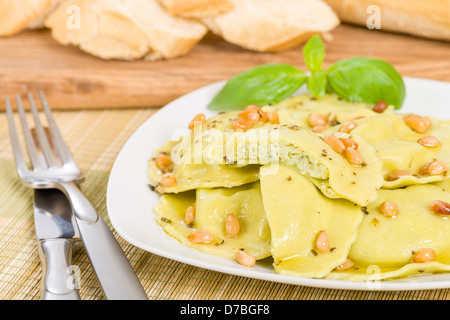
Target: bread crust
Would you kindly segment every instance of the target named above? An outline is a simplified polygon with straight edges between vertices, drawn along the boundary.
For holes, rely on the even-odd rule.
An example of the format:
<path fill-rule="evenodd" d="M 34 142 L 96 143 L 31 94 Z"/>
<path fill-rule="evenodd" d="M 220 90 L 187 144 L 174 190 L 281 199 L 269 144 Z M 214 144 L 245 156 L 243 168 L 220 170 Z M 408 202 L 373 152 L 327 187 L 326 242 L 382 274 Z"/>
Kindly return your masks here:
<path fill-rule="evenodd" d="M 426 38 L 450 41 L 450 1 L 446 0 L 429 0 L 425 1 L 419 0 L 398 0 L 394 1 L 386 0 L 325 0 L 336 12 L 341 20 L 358 25 L 367 26 L 367 21 L 371 14 L 368 10 L 369 6 L 378 6 L 380 10 L 380 23 L 381 30 L 391 31 L 409 34 Z"/>
<path fill-rule="evenodd" d="M 233 7 L 233 3 L 229 0 L 158 0 L 165 8 L 170 14 L 191 18 L 204 18 L 214 16 L 230 11 Z"/>
<path fill-rule="evenodd" d="M 52 5 L 52 0 L 2 0 L 0 3 L 0 36 L 10 36 L 18 33 L 27 28 L 31 24 L 39 19 Z"/>

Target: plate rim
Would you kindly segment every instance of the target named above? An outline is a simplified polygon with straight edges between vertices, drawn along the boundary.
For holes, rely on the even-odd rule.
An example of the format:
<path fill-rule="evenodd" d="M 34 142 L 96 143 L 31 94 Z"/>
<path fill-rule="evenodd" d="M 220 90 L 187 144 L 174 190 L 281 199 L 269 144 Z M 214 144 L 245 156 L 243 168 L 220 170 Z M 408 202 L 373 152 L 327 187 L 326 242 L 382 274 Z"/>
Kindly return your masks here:
<path fill-rule="evenodd" d="M 179 97 L 162 107 L 137 127 L 122 146 L 114 161 L 113 165 L 109 173 L 106 195 L 106 201 L 107 213 L 112 226 L 118 234 L 127 242 L 143 250 L 174 261 L 200 268 L 212 271 L 243 277 L 280 283 L 321 288 L 369 291 L 396 291 L 437 289 L 450 288 L 450 280 L 415 282 L 414 278 L 405 279 L 396 282 L 396 280 L 386 281 L 378 281 L 376 285 L 367 285 L 371 282 L 364 281 L 360 282 L 344 280 L 320 279 L 297 277 L 265 272 L 260 272 L 239 266 L 234 267 L 219 265 L 210 266 L 206 263 L 190 257 L 185 257 L 181 260 L 177 258 L 177 254 L 158 249 L 135 239 L 122 229 L 111 212 L 113 213 L 111 192 L 113 187 L 114 175 L 117 169 L 118 164 L 125 151 L 136 137 L 153 121 L 165 113 L 171 108 L 174 108 L 185 99 L 187 99 L 206 90 L 218 90 L 225 85 L 226 80 L 222 80 L 199 88 Z M 410 77 L 404 77 L 405 83 L 418 81 L 428 83 L 432 85 L 450 85 L 450 83 L 438 80 Z M 216 257 L 202 252 L 198 250 L 187 247 L 187 248 L 198 251 L 200 255 L 206 255 Z M 178 243 L 175 239 L 171 238 L 174 241 Z"/>

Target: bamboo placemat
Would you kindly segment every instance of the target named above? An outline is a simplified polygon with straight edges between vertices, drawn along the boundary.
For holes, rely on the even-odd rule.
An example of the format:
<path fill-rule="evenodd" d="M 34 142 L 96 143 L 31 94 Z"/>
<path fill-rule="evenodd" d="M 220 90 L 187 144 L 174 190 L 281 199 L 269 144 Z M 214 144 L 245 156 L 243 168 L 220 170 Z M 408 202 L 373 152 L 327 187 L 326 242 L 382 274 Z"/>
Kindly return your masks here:
<path fill-rule="evenodd" d="M 229 275 L 195 267 L 160 257 L 135 247 L 115 234 L 151 300 L 278 300 L 356 300 L 360 299 L 383 300 L 423 300 L 436 299 L 445 300 L 450 298 L 449 289 L 417 291 L 379 292 L 342 290 L 315 288 L 277 283 Z M 42 271 L 36 245 L 33 217 L 32 198 L 32 191 L 21 184 L 15 170 L 9 139 L 7 120 L 5 113 L 0 113 L 0 214 L 0 300 L 32 300 L 40 298 L 40 282 Z M 55 112 L 55 117 L 68 144 L 76 160 L 86 175 L 86 181 L 82 186 L 85 193 L 111 228 L 107 213 L 105 197 L 109 173 L 116 157 L 125 142 L 139 126 L 143 122 L 154 113 L 156 109 L 129 109 L 125 110 L 67 111 Z M 81 272 L 81 283 L 80 295 L 83 300 L 95 300 L 104 299 L 98 283 L 84 250 L 75 253 L 73 264 L 79 267 Z"/>

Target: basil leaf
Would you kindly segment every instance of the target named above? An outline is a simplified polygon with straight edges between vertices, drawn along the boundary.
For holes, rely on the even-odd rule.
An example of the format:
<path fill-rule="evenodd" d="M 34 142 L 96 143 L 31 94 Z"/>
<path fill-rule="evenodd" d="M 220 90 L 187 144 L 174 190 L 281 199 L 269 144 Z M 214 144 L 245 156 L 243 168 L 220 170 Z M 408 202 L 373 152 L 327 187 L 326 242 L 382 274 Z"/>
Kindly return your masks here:
<path fill-rule="evenodd" d="M 378 59 L 359 57 L 339 61 L 328 69 L 328 85 L 331 90 L 343 98 L 349 101 L 371 103 L 376 103 L 383 100 L 390 105 L 394 105 L 396 109 L 400 109 L 404 101 L 406 92 L 405 85 L 401 76 L 392 65 L 385 61 Z"/>
<path fill-rule="evenodd" d="M 322 70 L 314 72 L 308 77 L 307 82 L 307 87 L 310 93 L 314 95 L 315 97 L 319 97 L 323 96 L 326 92 L 327 86 L 327 77 L 326 73 Z"/>
<path fill-rule="evenodd" d="M 307 80 L 307 86 L 310 93 L 317 97 L 321 97 L 326 93 L 327 83 L 327 78 L 326 74 L 322 69 L 323 62 L 325 57 L 325 51 L 323 43 L 319 35 L 315 35 L 307 42 L 303 48 L 303 54 L 305 62 L 307 66 L 311 73 Z"/>
<path fill-rule="evenodd" d="M 301 87 L 306 82 L 306 75 L 300 70 L 288 64 L 266 64 L 251 69 L 237 75 L 230 79 L 221 91 L 219 92 L 208 106 L 208 109 L 213 110 L 227 111 L 232 110 L 238 110 L 251 104 L 260 106 L 269 103 L 277 103 L 287 98 Z"/>
<path fill-rule="evenodd" d="M 304 45 L 303 50 L 303 54 L 305 62 L 309 70 L 312 72 L 318 71 L 322 69 L 322 65 L 325 58 L 325 48 L 320 36 L 315 35 Z"/>

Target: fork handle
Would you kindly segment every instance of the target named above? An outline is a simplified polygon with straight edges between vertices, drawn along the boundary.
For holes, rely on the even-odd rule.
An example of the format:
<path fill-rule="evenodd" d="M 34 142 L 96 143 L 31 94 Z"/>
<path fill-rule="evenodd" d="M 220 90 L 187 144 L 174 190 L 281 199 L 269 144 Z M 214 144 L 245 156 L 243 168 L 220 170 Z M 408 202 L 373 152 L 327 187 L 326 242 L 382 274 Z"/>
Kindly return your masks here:
<path fill-rule="evenodd" d="M 39 248 L 43 269 L 43 277 L 42 282 L 43 286 L 41 300 L 80 300 L 78 285 L 76 274 L 72 273 L 71 265 L 72 255 L 72 242 L 67 239 L 49 239 L 47 240 L 39 240 Z"/>
<path fill-rule="evenodd" d="M 68 198 L 71 203 L 73 211 L 76 217 L 84 222 L 89 224 L 93 224 L 97 222 L 99 218 L 99 216 L 96 210 L 74 182 L 71 181 L 67 182 L 60 182 L 60 189 L 66 194 Z"/>
<path fill-rule="evenodd" d="M 111 231 L 102 218 L 100 217 L 96 223 L 92 224 L 88 224 L 76 218 L 77 224 L 84 247 L 96 275 L 105 295 L 108 300 L 148 300 L 148 297 L 128 259 Z"/>

